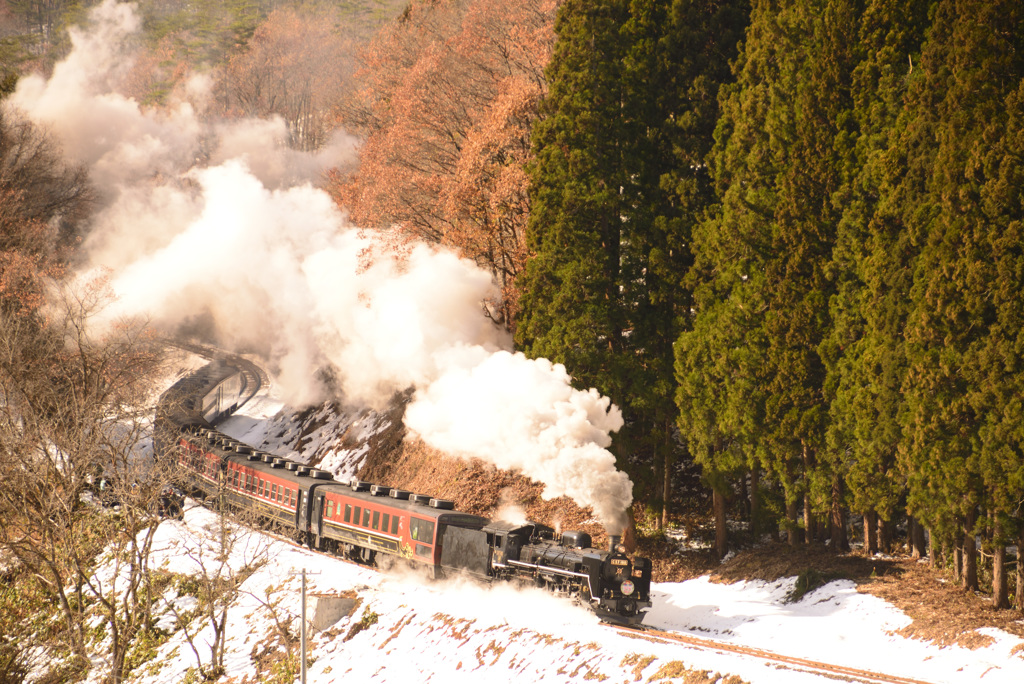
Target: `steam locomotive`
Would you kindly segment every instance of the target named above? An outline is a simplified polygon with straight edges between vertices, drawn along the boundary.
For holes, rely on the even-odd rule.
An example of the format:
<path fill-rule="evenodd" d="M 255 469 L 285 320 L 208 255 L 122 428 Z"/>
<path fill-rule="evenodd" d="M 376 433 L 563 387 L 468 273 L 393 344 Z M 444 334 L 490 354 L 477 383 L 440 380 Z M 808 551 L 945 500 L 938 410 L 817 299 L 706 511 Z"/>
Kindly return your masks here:
<path fill-rule="evenodd" d="M 465 573 L 485 581 L 507 580 L 543 587 L 589 606 L 603 621 L 630 626 L 639 626 L 650 603 L 651 562 L 646 558 L 630 557 L 614 535 L 609 550 L 594 549 L 590 535 L 580 531 L 557 533 L 550 527 L 534 522 L 519 523 L 490 519 L 454 510 L 454 502 L 360 480 L 344 483 L 334 480 L 331 473 L 257 450 L 218 431 L 213 425 L 236 410 L 242 397 L 252 394 L 253 371 L 231 360 L 220 360 L 180 380 L 162 395 L 158 404 L 154 437 L 158 456 L 172 459 L 182 477 L 182 486 L 206 500 L 250 513 L 291 533 L 298 542 L 366 564 L 387 565 L 402 559 L 423 568 L 436 579 Z"/>

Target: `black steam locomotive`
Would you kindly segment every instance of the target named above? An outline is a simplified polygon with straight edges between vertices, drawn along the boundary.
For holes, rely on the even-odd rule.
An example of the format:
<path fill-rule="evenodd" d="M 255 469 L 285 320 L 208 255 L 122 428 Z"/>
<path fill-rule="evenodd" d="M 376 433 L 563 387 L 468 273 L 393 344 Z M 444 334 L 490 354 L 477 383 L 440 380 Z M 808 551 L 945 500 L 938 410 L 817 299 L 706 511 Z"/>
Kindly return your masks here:
<path fill-rule="evenodd" d="M 533 584 L 588 604 L 603 621 L 633 626 L 639 625 L 650 602 L 651 563 L 648 559 L 628 556 L 615 536 L 608 551 L 593 548 L 590 534 L 578 531 L 559 533 L 542 524 L 499 521 L 456 511 L 453 502 L 359 480 L 341 484 L 328 472 L 254 449 L 216 430 L 213 424 L 236 410 L 242 397 L 252 395 L 255 376 L 245 361 L 222 360 L 209 365 L 176 383 L 161 397 L 156 413 L 155 440 L 158 455 L 174 459 L 182 476 L 182 485 L 205 499 L 252 513 L 291 532 L 300 543 L 367 564 L 385 564 L 399 558 L 423 567 L 435 578 L 465 573 L 486 581 L 507 580 Z"/>

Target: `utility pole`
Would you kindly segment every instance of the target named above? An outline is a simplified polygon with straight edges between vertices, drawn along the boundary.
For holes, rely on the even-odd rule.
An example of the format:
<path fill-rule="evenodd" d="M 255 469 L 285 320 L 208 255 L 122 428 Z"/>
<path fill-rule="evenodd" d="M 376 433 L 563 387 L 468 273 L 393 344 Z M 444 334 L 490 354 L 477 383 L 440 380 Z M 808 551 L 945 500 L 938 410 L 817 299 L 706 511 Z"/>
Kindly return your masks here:
<path fill-rule="evenodd" d="M 303 567 L 301 579 L 301 628 L 300 647 L 301 651 L 300 662 L 300 678 L 301 684 L 306 684 L 307 678 L 306 653 L 307 655 L 306 626 L 306 571 Z"/>
<path fill-rule="evenodd" d="M 307 680 L 307 632 L 306 609 L 307 589 L 306 570 L 304 567 L 300 573 L 291 572 L 290 575 L 301 574 L 301 605 L 300 618 L 301 622 L 300 637 L 300 680 L 301 684 L 306 684 Z M 310 573 L 313 574 L 321 574 L 319 573 Z"/>

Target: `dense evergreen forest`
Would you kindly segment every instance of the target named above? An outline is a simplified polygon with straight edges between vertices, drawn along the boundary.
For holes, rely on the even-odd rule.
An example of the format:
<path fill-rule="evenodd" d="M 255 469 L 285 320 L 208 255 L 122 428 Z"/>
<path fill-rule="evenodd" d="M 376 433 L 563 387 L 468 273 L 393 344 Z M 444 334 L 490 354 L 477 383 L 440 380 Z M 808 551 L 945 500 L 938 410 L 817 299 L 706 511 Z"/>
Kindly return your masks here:
<path fill-rule="evenodd" d="M 579 381 L 599 387 L 623 407 L 628 419 L 618 454 L 635 475 L 663 480 L 663 503 L 671 506 L 671 463 L 693 457 L 714 493 L 719 554 L 725 554 L 728 510 L 748 512 L 754 530 L 786 533 L 790 544 L 826 539 L 837 550 L 847 549 L 848 514 L 862 515 L 866 549 L 888 548 L 897 525 L 905 528 L 910 548 L 925 554 L 925 527 L 933 556 L 947 554 L 967 588 L 978 588 L 978 539 L 991 559 L 996 606 L 1008 605 L 1005 545 L 1024 545 L 1024 415 L 1021 411 L 1024 244 L 1021 239 L 1022 8 L 1016 2 L 916 2 L 819 0 L 670 2 L 566 0 L 559 11 L 546 95 L 534 131 L 527 241 L 531 254 L 522 273 L 516 337 L 523 350 L 563 362 Z M 1024 608 L 1024 575 L 1018 567 L 1017 607 Z"/>
<path fill-rule="evenodd" d="M 612 447 L 654 526 L 666 527 L 683 507 L 678 476 L 695 462 L 711 495 L 720 557 L 733 545 L 726 522 L 741 518 L 754 539 L 765 533 L 794 545 L 826 542 L 841 552 L 856 528 L 869 554 L 899 543 L 952 568 L 966 589 L 991 588 L 996 607 L 1024 608 L 1024 563 L 1016 566 L 1016 591 L 1010 591 L 1008 547 L 1024 548 L 1024 9 L 1016 0 L 423 0 L 387 2 L 238 0 L 193 3 L 153 0 L 139 3 L 144 30 L 123 90 L 149 107 L 164 107 L 196 72 L 215 83 L 207 117 L 282 116 L 295 149 L 318 149 L 340 128 L 362 139 L 358 169 L 337 169 L 323 182 L 358 224 L 449 246 L 493 272 L 504 294 L 486 310 L 514 333 L 518 349 L 565 364 L 579 387 L 595 387 L 622 408 L 627 423 Z M 62 164 L 47 148 L 45 180 L 64 201 L 36 214 L 28 188 L 44 187 L 28 176 L 2 176 L 4 236 L 0 297 L 7 320 L 36 311 L 44 278 L 64 264 L 85 222 L 89 193 L 80 171 Z M 10 92 L 21 72 L 49 69 L 69 49 L 65 32 L 94 2 L 7 2 L 0 15 L 3 91 Z M 3 135 L 30 132 L 7 118 Z"/>

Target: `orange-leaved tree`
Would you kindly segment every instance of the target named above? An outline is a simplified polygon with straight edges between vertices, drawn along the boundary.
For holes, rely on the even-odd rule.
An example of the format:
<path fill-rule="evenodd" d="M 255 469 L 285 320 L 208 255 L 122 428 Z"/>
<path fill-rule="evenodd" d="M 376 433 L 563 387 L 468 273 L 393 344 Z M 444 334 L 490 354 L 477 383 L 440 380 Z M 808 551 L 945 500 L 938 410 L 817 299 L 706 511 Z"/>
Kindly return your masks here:
<path fill-rule="evenodd" d="M 518 297 L 513 283 L 527 256 L 524 235 L 528 207 L 526 165 L 530 159 L 530 134 L 546 86 L 543 71 L 551 55 L 556 0 L 526 0 L 518 4 L 495 0 L 413 1 L 400 18 L 384 29 L 364 52 L 357 75 L 358 95 L 338 108 L 343 126 L 364 137 L 358 170 L 350 174 L 334 173 L 329 186 L 337 202 L 362 226 L 395 229 L 404 239 L 423 240 L 451 247 L 494 273 L 503 290 L 504 300 L 492 313 L 510 322 Z"/>

